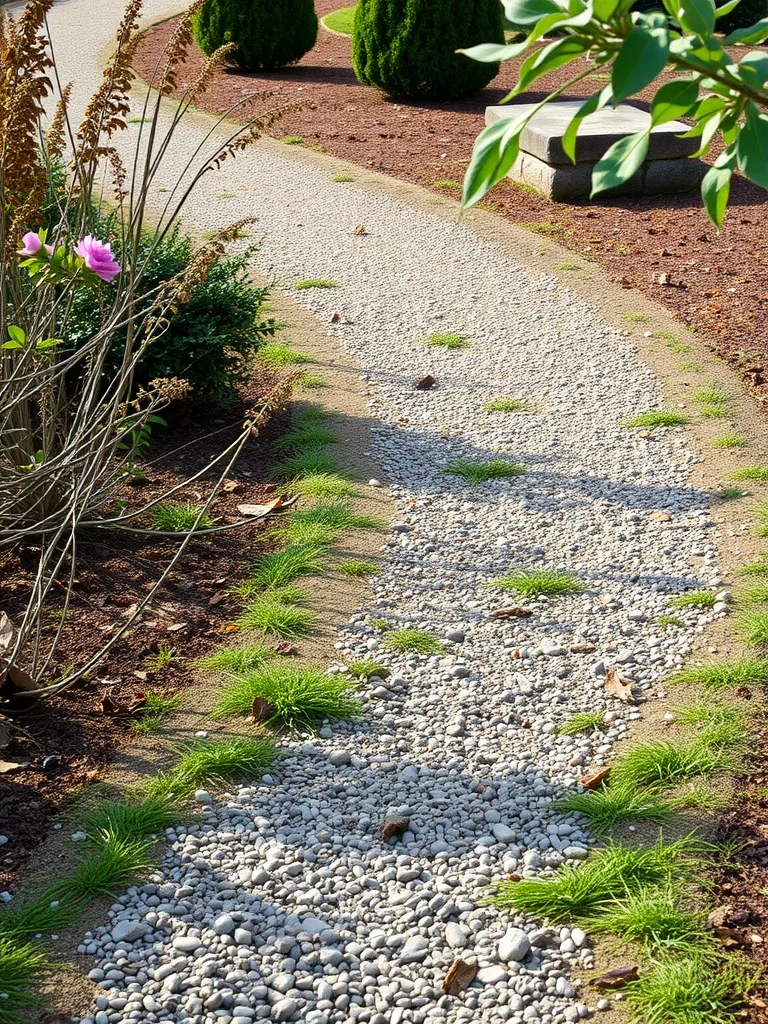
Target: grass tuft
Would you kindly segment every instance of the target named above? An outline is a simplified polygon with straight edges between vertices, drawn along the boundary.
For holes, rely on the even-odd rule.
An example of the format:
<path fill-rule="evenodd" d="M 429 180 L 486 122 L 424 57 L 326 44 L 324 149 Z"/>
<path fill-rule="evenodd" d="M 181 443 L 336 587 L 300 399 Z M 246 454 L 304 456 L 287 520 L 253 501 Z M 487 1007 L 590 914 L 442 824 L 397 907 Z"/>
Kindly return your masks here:
<path fill-rule="evenodd" d="M 651 410 L 647 412 L 639 414 L 626 421 L 626 426 L 639 428 L 672 427 L 681 426 L 689 423 L 689 418 L 681 413 L 661 410 Z"/>
<path fill-rule="evenodd" d="M 752 585 L 746 589 L 744 595 L 747 600 L 754 603 L 763 604 L 768 602 L 768 582 L 760 582 Z"/>
<path fill-rule="evenodd" d="M 286 594 L 267 593 L 256 599 L 249 602 L 238 620 L 238 624 L 244 629 L 257 629 L 265 634 L 283 639 L 297 639 L 310 633 L 316 624 L 316 615 L 309 610 L 295 607 L 292 603 L 286 601 Z M 299 595 L 292 593 L 290 596 L 294 601 Z"/>
<path fill-rule="evenodd" d="M 678 672 L 667 678 L 667 683 L 681 685 L 699 685 L 714 691 L 745 686 L 757 686 L 768 683 L 768 660 L 745 658 L 732 661 L 710 662 L 700 666 L 691 666 Z"/>
<path fill-rule="evenodd" d="M 304 279 L 296 282 L 294 286 L 297 290 L 322 289 L 330 289 L 338 287 L 337 282 L 328 279 L 316 278 L 311 279 Z"/>
<path fill-rule="evenodd" d="M 326 379 L 319 375 L 308 372 L 304 372 L 294 380 L 295 387 L 306 389 L 317 389 L 329 387 L 330 385 Z"/>
<path fill-rule="evenodd" d="M 222 671 L 237 674 L 248 672 L 262 665 L 275 656 L 265 645 L 256 644 L 243 647 L 219 650 L 197 662 L 197 667 L 202 670 Z"/>
<path fill-rule="evenodd" d="M 340 499 L 355 496 L 357 492 L 353 484 L 340 474 L 325 472 L 314 472 L 298 477 L 290 482 L 289 486 L 292 492 L 309 497 L 320 497 Z"/>
<path fill-rule="evenodd" d="M 634 312 L 624 312 L 620 315 L 622 319 L 628 322 L 639 323 L 644 323 L 649 321 L 650 317 L 644 313 Z"/>
<path fill-rule="evenodd" d="M 352 182 L 355 180 L 353 176 L 346 174 L 341 174 L 330 177 L 328 180 L 334 183 L 347 183 Z"/>
<path fill-rule="evenodd" d="M 555 596 L 582 592 L 585 588 L 584 583 L 574 576 L 554 569 L 520 568 L 493 582 L 493 586 L 504 591 L 517 593 L 524 597 L 545 596 Z"/>
<path fill-rule="evenodd" d="M 751 563 L 743 567 L 739 570 L 740 574 L 764 577 L 768 578 L 768 556 L 763 555 Z"/>
<path fill-rule="evenodd" d="M 319 668 L 303 668 L 285 665 L 266 665 L 243 677 L 236 679 L 220 692 L 214 711 L 215 717 L 250 714 L 255 698 L 265 698 L 275 710 L 267 723 L 281 725 L 291 729 L 315 729 L 326 719 L 348 720 L 359 714 L 361 706 L 355 694 L 355 684 L 345 675 L 328 675 Z"/>
<path fill-rule="evenodd" d="M 727 433 L 716 438 L 710 443 L 714 447 L 724 449 L 729 449 L 745 447 L 748 442 L 742 437 L 735 433 Z"/>
<path fill-rule="evenodd" d="M 514 399 L 495 399 L 484 404 L 483 409 L 487 412 L 501 412 L 505 413 L 523 411 L 531 411 L 533 407 L 528 403 Z"/>
<path fill-rule="evenodd" d="M 280 550 L 264 555 L 259 559 L 253 572 L 237 589 L 242 596 L 248 597 L 262 590 L 279 588 L 291 583 L 303 576 L 317 572 L 322 568 L 321 547 L 314 545 L 290 544 Z"/>
<path fill-rule="evenodd" d="M 706 388 L 699 390 L 694 396 L 695 401 L 699 404 L 701 415 L 705 418 L 727 418 L 730 414 L 730 407 L 727 395 L 720 385 L 712 384 Z"/>
<path fill-rule="evenodd" d="M 188 533 L 194 528 L 199 516 L 201 517 L 196 529 L 201 530 L 207 529 L 213 526 L 213 521 L 207 513 L 201 515 L 202 507 L 188 502 L 184 504 L 160 503 L 149 511 L 149 519 L 151 527 L 154 531 L 181 533 Z"/>
<path fill-rule="evenodd" d="M 616 825 L 627 821 L 642 820 L 661 824 L 669 820 L 673 812 L 671 805 L 657 796 L 652 790 L 640 791 L 631 783 L 605 785 L 593 791 L 564 794 L 555 801 L 555 808 L 561 811 L 580 814 L 588 820 L 590 827 L 595 834 L 600 835 L 607 833 Z"/>
<path fill-rule="evenodd" d="M 285 531 L 289 538 L 296 535 L 294 531 L 300 531 L 306 528 L 318 528 L 327 531 L 327 535 L 335 539 L 347 530 L 366 529 L 381 529 L 381 522 L 374 516 L 355 513 L 348 502 L 334 500 L 318 502 L 314 507 L 292 513 Z"/>
<path fill-rule="evenodd" d="M 695 951 L 685 957 L 673 951 L 655 961 L 651 970 L 629 985 L 624 990 L 632 1021 L 644 1024 L 734 1024 L 743 1019 L 743 1010 L 749 991 L 759 983 L 759 973 L 737 960 L 717 958 Z"/>
<path fill-rule="evenodd" d="M 349 663 L 346 667 L 348 673 L 353 676 L 367 681 L 373 677 L 387 678 L 391 673 L 385 666 L 373 661 L 363 660 Z"/>
<path fill-rule="evenodd" d="M 136 734 L 148 734 L 158 729 L 176 712 L 183 706 L 183 697 L 179 694 L 168 694 L 149 690 L 145 695 L 142 707 L 137 712 L 138 716 L 130 722 L 130 731 Z"/>
<path fill-rule="evenodd" d="M 373 563 L 362 560 L 350 560 L 339 563 L 336 568 L 339 573 L 348 577 L 356 579 L 364 579 L 374 575 L 379 571 L 377 566 Z"/>
<path fill-rule="evenodd" d="M 594 711 L 590 712 L 581 712 L 576 714 L 558 727 L 558 735 L 573 735 L 581 732 L 604 729 L 605 724 L 603 711 Z"/>
<path fill-rule="evenodd" d="M 458 460 L 446 466 L 446 473 L 459 476 L 465 480 L 472 486 L 494 479 L 513 478 L 525 473 L 525 467 L 517 463 L 501 460 L 494 460 L 487 462 L 480 462 L 469 460 Z"/>
<path fill-rule="evenodd" d="M 258 359 L 265 365 L 273 368 L 290 365 L 311 363 L 315 361 L 312 357 L 296 351 L 287 344 L 274 342 L 265 345 L 258 351 Z"/>
<path fill-rule="evenodd" d="M 669 601 L 670 606 L 679 609 L 694 607 L 712 608 L 716 602 L 716 596 L 713 592 L 699 590 L 686 593 L 674 598 Z"/>
<path fill-rule="evenodd" d="M 666 614 L 662 614 L 657 617 L 655 621 L 661 628 L 673 627 L 680 628 L 685 626 L 685 622 L 676 616 Z"/>
<path fill-rule="evenodd" d="M 302 136 L 298 135 L 285 135 L 280 140 L 283 144 L 288 145 L 299 145 L 303 144 L 304 140 Z"/>
<path fill-rule="evenodd" d="M 735 480 L 743 480 L 764 481 L 768 480 L 768 466 L 752 465 L 740 468 L 729 475 Z"/>
<path fill-rule="evenodd" d="M 425 344 L 430 347 L 441 347 L 449 349 L 461 349 L 469 346 L 469 342 L 465 336 L 453 333 L 434 333 L 418 339 L 417 343 Z"/>
<path fill-rule="evenodd" d="M 675 742 L 667 740 L 648 740 L 638 743 L 621 756 L 612 767 L 611 778 L 613 783 L 620 786 L 667 785 L 681 783 L 698 776 L 707 777 L 716 773 L 734 770 L 738 764 L 737 756 L 727 748 L 733 746 L 731 732 L 720 734 L 705 732 L 693 740 L 686 742 Z"/>
<path fill-rule="evenodd" d="M 745 493 L 741 488 L 731 487 L 723 486 L 715 492 L 715 496 L 723 500 L 735 500 L 744 497 Z"/>
<path fill-rule="evenodd" d="M 681 886 L 668 885 L 663 887 L 644 887 L 618 900 L 613 908 L 589 923 L 592 931 L 620 935 L 624 940 L 641 942 L 651 951 L 689 947 L 693 944 L 705 942 L 705 914 L 683 911 L 680 904 L 684 902 L 684 892 Z"/>
<path fill-rule="evenodd" d="M 80 820 L 81 827 L 88 833 L 90 840 L 100 845 L 108 843 L 115 839 L 128 840 L 145 840 L 151 836 L 156 836 L 180 822 L 181 816 L 178 810 L 162 797 L 155 796 L 146 799 L 140 803 L 131 803 L 120 801 L 101 803 L 81 815 Z"/>
<path fill-rule="evenodd" d="M 414 628 L 402 628 L 389 630 L 385 636 L 385 646 L 391 650 L 401 653 L 410 652 L 425 655 L 443 653 L 444 647 L 440 640 L 428 631 Z"/>
<path fill-rule="evenodd" d="M 755 510 L 759 520 L 756 530 L 757 537 L 768 537 L 768 503 L 764 502 L 758 502 Z"/>
<path fill-rule="evenodd" d="M 52 966 L 47 956 L 41 948 L 34 943 L 23 943 L 0 933 L 0 1024 L 19 1024 L 22 1008 L 39 1003 L 39 998 L 31 991 L 35 978 L 42 974 Z"/>
<path fill-rule="evenodd" d="M 768 643 L 768 611 L 749 610 L 742 612 L 737 621 L 737 628 L 748 644 L 757 647 L 765 647 Z"/>
<path fill-rule="evenodd" d="M 342 471 L 336 459 L 319 450 L 312 450 L 291 456 L 275 466 L 272 475 L 293 480 L 315 474 L 327 474 L 342 475 Z"/>
<path fill-rule="evenodd" d="M 231 739 L 212 741 L 201 741 L 187 747 L 173 770 L 169 773 L 159 775 L 149 782 L 145 791 L 150 795 L 185 794 L 205 784 L 220 783 L 241 775 L 259 777 L 267 771 L 275 759 L 277 749 L 268 737 L 240 737 Z"/>

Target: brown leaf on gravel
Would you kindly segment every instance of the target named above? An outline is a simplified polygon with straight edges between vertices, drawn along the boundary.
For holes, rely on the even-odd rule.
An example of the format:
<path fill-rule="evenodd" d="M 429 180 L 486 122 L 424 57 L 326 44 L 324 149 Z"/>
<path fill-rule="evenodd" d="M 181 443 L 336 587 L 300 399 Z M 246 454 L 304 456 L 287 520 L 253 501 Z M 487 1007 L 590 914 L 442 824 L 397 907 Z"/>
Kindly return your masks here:
<path fill-rule="evenodd" d="M 426 375 L 426 376 L 415 381 L 415 387 L 419 390 L 428 390 L 435 386 L 437 380 L 431 375 Z"/>
<path fill-rule="evenodd" d="M 34 679 L 26 672 L 14 665 L 9 665 L 6 670 L 6 675 L 7 679 L 15 689 L 23 691 L 36 689 L 37 685 Z"/>
<path fill-rule="evenodd" d="M 583 789 L 588 790 L 593 790 L 598 788 L 606 778 L 610 771 L 610 767 L 604 767 L 581 776 L 579 782 Z"/>
<path fill-rule="evenodd" d="M 341 315 L 337 312 L 336 312 L 332 314 L 331 319 L 331 323 L 340 323 L 342 319 Z"/>
<path fill-rule="evenodd" d="M 516 606 L 510 608 L 498 609 L 491 612 L 491 617 L 498 619 L 521 618 L 529 617 L 533 614 L 532 610 L 522 607 Z"/>
<path fill-rule="evenodd" d="M 228 591 L 218 591 L 210 598 L 208 602 L 209 606 L 214 606 L 220 603 L 228 596 Z"/>
<path fill-rule="evenodd" d="M 669 513 L 660 510 L 656 510 L 651 513 L 650 518 L 659 521 L 671 521 L 672 517 Z"/>
<path fill-rule="evenodd" d="M 614 969 L 591 981 L 592 985 L 599 988 L 614 989 L 622 988 L 631 981 L 637 980 L 639 971 L 637 964 L 630 967 L 623 967 Z"/>
<path fill-rule="evenodd" d="M 285 656 L 293 656 L 298 655 L 299 652 L 297 647 L 289 641 L 283 641 L 275 646 L 276 653 Z"/>
<path fill-rule="evenodd" d="M 591 644 L 586 643 L 584 644 L 578 644 L 570 646 L 569 649 L 570 653 L 592 653 L 596 650 L 596 646 Z"/>
<path fill-rule="evenodd" d="M 252 718 L 255 723 L 262 723 L 267 721 L 272 718 L 275 712 L 275 707 L 270 701 L 262 697 L 256 697 L 253 702 L 252 707 Z"/>
<path fill-rule="evenodd" d="M 228 493 L 232 493 L 240 489 L 242 485 L 241 485 L 240 481 L 234 480 L 225 480 L 222 486 L 223 492 Z"/>
<path fill-rule="evenodd" d="M 475 977 L 478 969 L 477 964 L 472 964 L 460 959 L 456 959 L 449 969 L 443 983 L 443 991 L 446 995 L 450 995 L 454 996 L 464 990 L 471 984 Z"/>
<path fill-rule="evenodd" d="M 361 225 L 356 225 L 352 232 L 353 235 L 360 236 L 364 236 L 370 234 L 367 230 L 364 225 L 360 224 Z"/>
<path fill-rule="evenodd" d="M 236 623 L 230 622 L 226 623 L 217 629 L 217 632 L 221 634 L 229 634 L 239 632 L 241 627 Z"/>
<path fill-rule="evenodd" d="M 283 503 L 281 497 L 278 497 L 271 502 L 264 504 L 242 504 L 237 506 L 238 512 L 247 517 L 264 517 L 274 510 L 281 507 Z"/>
<path fill-rule="evenodd" d="M 386 815 L 380 829 L 380 839 L 385 842 L 397 835 L 401 835 L 407 830 L 410 820 L 408 816 L 397 814 Z"/>
<path fill-rule="evenodd" d="M 0 760 L 0 775 L 9 774 L 20 769 L 25 768 L 29 766 L 29 762 L 25 762 L 23 763 Z"/>
<path fill-rule="evenodd" d="M 613 667 L 608 669 L 605 682 L 605 690 L 608 695 L 613 696 L 625 703 L 632 704 L 636 703 L 633 693 L 633 681 L 623 678 L 617 668 Z"/>

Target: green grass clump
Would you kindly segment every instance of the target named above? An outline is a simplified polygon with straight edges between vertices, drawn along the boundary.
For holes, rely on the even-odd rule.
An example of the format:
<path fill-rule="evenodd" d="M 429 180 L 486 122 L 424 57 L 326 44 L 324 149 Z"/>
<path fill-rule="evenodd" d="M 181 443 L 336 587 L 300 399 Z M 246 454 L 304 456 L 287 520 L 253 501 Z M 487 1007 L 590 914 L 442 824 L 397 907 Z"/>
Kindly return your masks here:
<path fill-rule="evenodd" d="M 376 574 L 379 568 L 373 563 L 362 560 L 349 560 L 339 563 L 336 567 L 338 572 L 348 577 L 358 579 L 364 579 Z"/>
<path fill-rule="evenodd" d="M 321 289 L 330 289 L 338 287 L 337 282 L 327 279 L 316 278 L 297 281 L 294 286 L 298 290 Z"/>
<path fill-rule="evenodd" d="M 432 183 L 432 187 L 440 189 L 459 189 L 462 187 L 460 182 L 454 179 L 435 179 Z"/>
<path fill-rule="evenodd" d="M 308 372 L 303 372 L 294 380 L 294 386 L 303 389 L 316 389 L 325 388 L 330 386 L 329 382 L 324 378 L 319 375 Z"/>
<path fill-rule="evenodd" d="M 160 728 L 183 704 L 183 697 L 179 694 L 167 694 L 149 690 L 145 695 L 142 707 L 136 713 L 137 717 L 130 722 L 130 730 L 137 734 L 147 734 Z"/>
<path fill-rule="evenodd" d="M 315 421 L 302 419 L 294 424 L 292 428 L 275 441 L 274 445 L 275 451 L 295 454 L 311 451 L 339 441 L 339 436 L 332 431 L 322 426 Z"/>
<path fill-rule="evenodd" d="M 339 474 L 324 472 L 315 472 L 298 477 L 290 482 L 289 486 L 292 492 L 309 497 L 318 497 L 340 499 L 355 496 L 357 492 L 352 482 Z"/>
<path fill-rule="evenodd" d="M 304 140 L 302 136 L 298 135 L 286 135 L 279 140 L 286 145 L 299 145 L 303 144 Z"/>
<path fill-rule="evenodd" d="M 264 365 L 274 368 L 289 365 L 304 364 L 314 362 L 312 357 L 296 351 L 287 344 L 273 342 L 265 345 L 259 349 L 258 358 Z"/>
<path fill-rule="evenodd" d="M 329 181 L 336 183 L 347 183 L 355 181 L 354 177 L 348 174 L 339 174 L 329 178 Z"/>
<path fill-rule="evenodd" d="M 670 411 L 658 410 L 652 410 L 647 412 L 639 414 L 626 421 L 626 426 L 639 428 L 672 427 L 686 425 L 689 421 L 688 417 L 680 413 Z"/>
<path fill-rule="evenodd" d="M 759 520 L 756 530 L 757 537 L 768 537 L 768 503 L 764 502 L 758 502 L 755 510 Z"/>
<path fill-rule="evenodd" d="M 19 1024 L 23 1008 L 39 1003 L 40 999 L 33 993 L 32 988 L 36 978 L 52 967 L 50 960 L 41 948 L 34 943 L 23 943 L 0 933 L 0 1013 L 0 1024 Z"/>
<path fill-rule="evenodd" d="M 174 648 L 166 644 L 161 644 L 155 654 L 147 659 L 147 668 L 151 671 L 161 671 L 174 663 L 178 659 Z"/>
<path fill-rule="evenodd" d="M 747 441 L 742 437 L 735 433 L 728 433 L 715 438 L 711 443 L 712 446 L 717 448 L 728 449 L 746 447 Z"/>
<path fill-rule="evenodd" d="M 673 607 L 679 609 L 683 609 L 691 607 L 698 607 L 709 608 L 713 607 L 716 602 L 716 595 L 708 591 L 692 591 L 674 598 L 670 600 L 669 604 Z"/>
<path fill-rule="evenodd" d="M 201 530 L 207 529 L 213 526 L 213 521 L 207 513 L 202 514 L 202 507 L 188 502 L 184 504 L 160 503 L 152 508 L 149 512 L 149 519 L 152 530 L 161 532 L 188 533 L 194 529 Z M 199 515 L 201 519 L 197 522 Z"/>
<path fill-rule="evenodd" d="M 468 347 L 469 343 L 465 336 L 453 333 L 435 333 L 419 339 L 417 341 L 430 347 L 442 347 L 450 349 L 459 349 Z"/>
<path fill-rule="evenodd" d="M 579 265 L 575 263 L 569 262 L 563 262 L 561 263 L 555 264 L 554 269 L 561 271 L 572 271 L 581 269 Z"/>
<path fill-rule="evenodd" d="M 299 529 L 317 527 L 324 529 L 335 539 L 346 531 L 360 529 L 364 530 L 381 528 L 381 522 L 374 516 L 355 513 L 348 502 L 333 500 L 320 501 L 312 508 L 300 510 L 291 514 L 286 533 L 290 538 L 292 529 Z"/>
<path fill-rule="evenodd" d="M 661 628 L 674 627 L 679 628 L 685 626 L 684 621 L 675 616 L 666 614 L 662 614 L 657 617 L 655 621 Z"/>
<path fill-rule="evenodd" d="M 307 609 L 299 608 L 285 600 L 286 594 L 267 593 L 247 603 L 237 623 L 244 629 L 257 629 L 265 634 L 283 639 L 297 639 L 310 633 L 316 624 L 316 615 Z M 296 594 L 289 595 L 295 599 Z"/>
<path fill-rule="evenodd" d="M 572 735 L 587 731 L 602 729 L 605 725 L 603 711 L 580 712 L 568 720 L 560 725 L 558 729 L 558 735 Z"/>
<path fill-rule="evenodd" d="M 501 460 L 494 460 L 487 462 L 481 462 L 469 460 L 458 460 L 446 466 L 446 471 L 450 474 L 460 476 L 472 486 L 494 479 L 513 478 L 525 473 L 525 467 L 517 463 Z"/>
<path fill-rule="evenodd" d="M 321 549 L 318 545 L 290 544 L 279 550 L 262 556 L 258 561 L 253 572 L 239 588 L 239 592 L 247 596 L 262 590 L 282 587 L 293 582 L 302 576 L 318 572 L 322 568 Z"/>
<path fill-rule="evenodd" d="M 276 749 L 271 739 L 264 737 L 239 737 L 230 739 L 213 741 L 203 740 L 190 745 L 184 750 L 178 764 L 168 773 L 162 773 L 151 780 L 145 790 L 150 795 L 184 794 L 206 784 L 223 783 L 237 776 L 259 777 L 269 769 L 276 757 Z"/>
<path fill-rule="evenodd" d="M 424 655 L 442 653 L 444 649 L 443 645 L 439 639 L 427 631 L 414 628 L 401 628 L 388 631 L 385 636 L 385 646 L 391 650 L 401 653 L 410 652 Z"/>
<path fill-rule="evenodd" d="M 735 500 L 744 497 L 745 493 L 742 489 L 734 487 L 728 487 L 726 486 L 719 489 L 715 492 L 715 496 L 723 500 Z"/>
<path fill-rule="evenodd" d="M 692 666 L 675 673 L 667 679 L 667 683 L 682 685 L 699 685 L 714 691 L 745 686 L 757 686 L 768 683 L 768 660 L 745 658 L 730 661 L 711 662 L 700 666 Z"/>
<path fill-rule="evenodd" d="M 319 668 L 301 668 L 284 664 L 264 666 L 245 676 L 234 680 L 220 692 L 214 711 L 215 717 L 250 714 L 255 698 L 265 698 L 274 710 L 267 723 L 281 725 L 291 729 L 316 729 L 325 719 L 348 720 L 359 714 L 361 705 L 355 694 L 355 684 L 345 675 L 328 675 Z"/>
<path fill-rule="evenodd" d="M 356 6 L 348 6 L 337 9 L 322 17 L 321 22 L 327 29 L 340 34 L 351 36 L 353 31 L 356 10 Z"/>
<path fill-rule="evenodd" d="M 753 610 L 749 610 L 742 613 L 737 620 L 737 628 L 747 642 L 752 646 L 761 647 L 768 645 L 768 612 Z"/>
<path fill-rule="evenodd" d="M 620 315 L 622 319 L 628 322 L 639 323 L 644 323 L 650 320 L 649 316 L 645 314 L 637 312 L 624 312 Z"/>
<path fill-rule="evenodd" d="M 387 678 L 391 673 L 385 666 L 373 661 L 363 660 L 352 662 L 347 664 L 346 668 L 349 674 L 357 678 L 368 680 L 373 677 Z"/>
<path fill-rule="evenodd" d="M 483 409 L 487 412 L 502 412 L 506 413 L 510 412 L 527 411 L 531 411 L 532 407 L 529 403 L 514 399 L 495 399 L 484 404 Z"/>
<path fill-rule="evenodd" d="M 565 812 L 576 812 L 586 817 L 592 830 L 597 835 L 608 833 L 615 825 L 628 821 L 643 820 L 661 824 L 669 820 L 673 813 L 671 805 L 667 801 L 660 799 L 653 790 L 640 790 L 632 783 L 604 785 L 594 791 L 565 794 L 556 800 L 555 805 L 558 810 Z"/>
<path fill-rule="evenodd" d="M 756 583 L 747 588 L 744 595 L 747 600 L 754 603 L 762 604 L 768 602 L 768 582 L 763 583 Z"/>
<path fill-rule="evenodd" d="M 730 414 L 729 400 L 724 390 L 717 384 L 713 384 L 708 387 L 700 390 L 693 397 L 700 407 L 701 415 L 705 418 L 727 418 Z"/>
<path fill-rule="evenodd" d="M 719 958 L 694 950 L 684 955 L 673 950 L 655 961 L 651 970 L 626 987 L 624 991 L 633 1024 L 734 1024 L 743 1019 L 743 1011 L 749 991 L 759 983 L 759 973 L 738 960 Z"/>
<path fill-rule="evenodd" d="M 751 563 L 740 568 L 739 573 L 746 575 L 760 576 L 768 578 L 768 556 L 763 555 Z"/>
<path fill-rule="evenodd" d="M 81 814 L 79 822 L 83 830 L 87 832 L 90 840 L 99 844 L 106 844 L 114 838 L 140 840 L 144 840 L 151 836 L 158 836 L 166 829 L 174 826 L 180 822 L 181 816 L 177 808 L 161 797 L 148 797 L 140 803 L 132 803 L 121 801 L 102 802 Z"/>
<path fill-rule="evenodd" d="M 690 947 L 691 943 L 706 943 L 705 915 L 680 909 L 685 897 L 682 886 L 670 885 L 644 887 L 618 900 L 610 910 L 589 923 L 592 931 L 618 935 L 627 940 L 643 943 L 649 951 Z"/>
<path fill-rule="evenodd" d="M 556 596 L 582 592 L 585 588 L 582 581 L 570 574 L 553 569 L 520 568 L 514 570 L 507 575 L 493 582 L 494 587 L 509 592 L 513 592 L 525 597 L 546 596 Z"/>
<path fill-rule="evenodd" d="M 706 699 L 697 699 L 674 709 L 676 721 L 698 728 L 706 728 L 708 736 L 728 734 L 737 744 L 745 734 L 749 715 L 747 707 L 739 703 L 727 703 L 710 698 Z"/>
<path fill-rule="evenodd" d="M 48 891 L 61 901 L 71 901 L 77 904 L 98 896 L 113 896 L 118 889 L 130 884 L 150 869 L 152 863 L 151 842 L 140 838 L 112 836 L 94 855 L 85 858 L 75 872 L 49 887 Z"/>
<path fill-rule="evenodd" d="M 319 450 L 310 450 L 287 458 L 275 466 L 271 475 L 293 480 L 316 474 L 327 474 L 342 475 L 342 470 L 336 459 Z"/>
<path fill-rule="evenodd" d="M 673 874 L 681 875 L 690 869 L 692 862 L 691 843 L 685 839 L 666 846 L 660 841 L 649 849 L 633 848 L 611 843 L 593 853 L 578 866 L 564 865 L 551 875 L 499 883 L 493 901 L 496 906 L 556 922 L 590 920 L 607 910 L 617 901 L 648 886 L 659 886 L 668 883 Z"/>
<path fill-rule="evenodd" d="M 687 742 L 674 742 L 666 740 L 648 740 L 638 743 L 621 756 L 612 767 L 611 776 L 612 783 L 619 786 L 670 785 L 684 782 L 696 776 L 707 777 L 716 773 L 734 770 L 738 763 L 736 756 L 726 748 L 732 745 L 730 736 L 702 733 L 698 738 Z"/>
<path fill-rule="evenodd" d="M 274 653 L 260 643 L 241 647 L 221 649 L 199 660 L 196 664 L 199 669 L 227 672 L 233 674 L 241 674 L 261 666 L 267 661 L 274 657 Z"/>
<path fill-rule="evenodd" d="M 768 466 L 750 465 L 741 468 L 730 474 L 731 478 L 737 480 L 743 480 L 764 481 L 768 480 Z"/>

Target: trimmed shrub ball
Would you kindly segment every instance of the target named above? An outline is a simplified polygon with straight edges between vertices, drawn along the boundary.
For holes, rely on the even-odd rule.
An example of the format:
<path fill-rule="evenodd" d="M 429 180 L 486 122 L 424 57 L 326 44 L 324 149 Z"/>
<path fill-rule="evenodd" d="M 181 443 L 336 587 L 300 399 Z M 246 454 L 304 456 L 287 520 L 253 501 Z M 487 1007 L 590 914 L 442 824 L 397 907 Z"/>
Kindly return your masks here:
<path fill-rule="evenodd" d="M 296 62 L 315 45 L 318 32 L 318 21 L 313 0 L 209 0 L 193 20 L 194 37 L 203 53 L 210 55 L 223 44 L 234 43 L 238 46 L 231 60 L 244 71 L 268 70 Z"/>
<path fill-rule="evenodd" d="M 395 97 L 444 99 L 462 96 L 482 89 L 497 75 L 500 65 L 474 61 L 454 51 L 481 43 L 504 43 L 503 12 L 500 0 L 358 0 L 353 35 L 353 66 L 358 79 Z"/>

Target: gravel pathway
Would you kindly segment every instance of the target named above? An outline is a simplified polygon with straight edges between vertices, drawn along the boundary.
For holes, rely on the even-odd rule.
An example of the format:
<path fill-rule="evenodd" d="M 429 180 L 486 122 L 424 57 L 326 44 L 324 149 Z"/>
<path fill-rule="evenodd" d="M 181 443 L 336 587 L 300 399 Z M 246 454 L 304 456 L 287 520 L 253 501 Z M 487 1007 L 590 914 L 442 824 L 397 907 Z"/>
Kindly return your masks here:
<path fill-rule="evenodd" d="M 508 919 L 483 905 L 493 880 L 516 871 L 525 875 L 585 857 L 589 837 L 577 821 L 551 812 L 551 797 L 577 780 L 581 767 L 603 764 L 638 713 L 605 696 L 605 668 L 618 665 L 644 690 L 681 662 L 708 616 L 684 612 L 688 627 L 668 636 L 653 623 L 673 593 L 720 584 L 705 496 L 687 483 L 694 456 L 682 431 L 659 431 L 650 440 L 620 425 L 625 418 L 661 402 L 659 385 L 626 338 L 554 279 L 535 275 L 471 232 L 393 200 L 330 180 L 320 169 L 252 149 L 209 180 L 187 209 L 188 222 L 203 230 L 255 213 L 265 240 L 253 263 L 285 284 L 308 277 L 332 278 L 340 289 L 292 293 L 361 364 L 375 423 L 374 454 L 390 478 L 398 508 L 374 601 L 339 628 L 339 658 L 374 657 L 392 669 L 389 679 L 370 681 L 362 724 L 325 726 L 311 742 L 298 741 L 271 778 L 204 806 L 201 823 L 169 833 L 170 848 L 155 882 L 128 891 L 80 948 L 96 960 L 91 976 L 102 991 L 84 1024 L 166 1021 L 245 1024 L 246 1020 L 451 1024 L 462 1021 L 558 1024 L 590 1016 L 587 996 L 571 979 L 573 964 L 591 965 L 591 953 L 581 930 L 549 929 L 522 917 Z M 117 20 L 121 0 L 69 0 L 54 7 L 50 20 L 66 79 L 77 76 L 78 103 L 100 74 L 92 52 L 107 42 Z M 493 611 L 518 603 L 486 585 L 516 565 L 555 566 L 584 578 L 585 593 L 528 602 L 534 613 L 526 619 L 492 617 Z M 428 657 L 391 654 L 372 624 L 377 619 L 430 630 L 444 641 L 445 653 Z M 470 487 L 445 467 L 459 458 L 517 460 L 526 475 Z M 442 995 L 444 974 L 457 955 L 478 959 L 478 979 L 458 998 Z M 604 709 L 605 727 L 591 736 L 559 737 L 556 728 L 577 711 Z M 436 330 L 466 334 L 471 345 L 455 352 L 428 348 L 415 340 Z M 377 836 L 383 816 L 395 812 L 410 818 L 402 838 L 384 843 Z M 531 402 L 530 413 L 488 414 L 482 404 L 495 396 Z M 414 379 L 430 372 L 440 383 L 430 391 L 415 390 Z M 174 153 L 190 148 L 201 128 L 191 123 Z M 147 13 L 162 14 L 168 1 L 154 0 Z"/>

